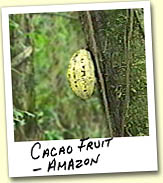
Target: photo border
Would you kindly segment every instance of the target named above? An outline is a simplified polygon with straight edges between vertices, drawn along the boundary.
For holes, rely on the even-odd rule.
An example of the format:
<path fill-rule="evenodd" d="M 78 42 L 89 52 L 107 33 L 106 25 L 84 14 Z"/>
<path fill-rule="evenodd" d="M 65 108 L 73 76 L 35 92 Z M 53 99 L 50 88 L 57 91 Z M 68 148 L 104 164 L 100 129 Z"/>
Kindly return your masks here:
<path fill-rule="evenodd" d="M 2 23 L 3 45 L 4 68 L 5 82 L 5 90 L 6 112 L 7 133 L 8 147 L 8 156 L 9 176 L 12 177 L 35 176 L 56 175 L 77 174 L 104 173 L 146 171 L 158 171 L 157 158 L 156 126 L 155 111 L 154 82 L 153 65 L 151 24 L 150 1 L 140 1 L 138 2 L 126 2 L 104 3 L 71 4 L 61 5 L 35 6 L 13 7 L 8 7 L 2 8 Z M 14 142 L 13 108 L 12 93 L 11 70 L 11 65 L 9 27 L 9 15 L 12 14 L 39 13 L 63 12 L 74 11 L 99 10 L 129 9 L 130 9 L 135 8 L 144 8 L 144 25 L 145 39 L 146 61 L 147 84 L 148 104 L 149 135 L 144 137 L 120 137 L 114 138 L 110 145 L 109 149 L 100 150 L 103 156 L 100 164 L 93 168 L 93 167 L 70 171 L 64 171 L 48 173 L 44 171 L 38 172 L 32 172 L 31 165 L 35 166 L 35 162 L 30 158 L 30 150 L 34 142 L 35 141 L 27 142 Z M 51 147 L 55 144 L 56 148 L 61 144 L 65 145 L 72 144 L 75 148 L 79 142 L 79 138 L 74 140 L 64 140 L 38 141 L 45 147 Z M 46 167 L 46 161 L 42 161 L 38 163 Z M 89 154 L 93 154 L 88 152 L 81 155 L 84 157 Z M 76 154 L 72 157 L 78 157 L 77 151 Z M 122 153 L 120 157 L 118 157 L 118 153 Z M 98 138 L 97 139 L 103 140 L 106 138 Z M 68 159 L 68 155 L 63 158 Z M 18 168 L 14 168 L 16 164 Z"/>

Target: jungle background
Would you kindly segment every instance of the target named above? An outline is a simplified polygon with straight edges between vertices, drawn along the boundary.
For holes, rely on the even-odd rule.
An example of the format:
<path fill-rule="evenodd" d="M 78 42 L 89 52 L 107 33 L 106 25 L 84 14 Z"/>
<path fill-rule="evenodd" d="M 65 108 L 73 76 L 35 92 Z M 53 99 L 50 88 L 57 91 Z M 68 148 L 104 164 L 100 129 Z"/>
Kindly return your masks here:
<path fill-rule="evenodd" d="M 96 138 L 115 136 L 142 136 L 149 135 L 148 117 L 147 94 L 146 68 L 145 53 L 144 16 L 143 9 L 125 9 L 121 10 L 90 11 L 76 12 L 70 12 L 31 14 L 13 14 L 9 16 L 10 40 L 12 82 L 13 104 L 13 115 L 14 135 L 15 141 L 44 140 L 76 139 L 85 137 Z M 73 53 L 82 48 L 88 49 L 91 52 L 95 67 L 96 81 L 94 94 L 88 100 L 83 100 L 76 96 L 72 91 L 67 80 L 66 75 L 69 61 Z"/>

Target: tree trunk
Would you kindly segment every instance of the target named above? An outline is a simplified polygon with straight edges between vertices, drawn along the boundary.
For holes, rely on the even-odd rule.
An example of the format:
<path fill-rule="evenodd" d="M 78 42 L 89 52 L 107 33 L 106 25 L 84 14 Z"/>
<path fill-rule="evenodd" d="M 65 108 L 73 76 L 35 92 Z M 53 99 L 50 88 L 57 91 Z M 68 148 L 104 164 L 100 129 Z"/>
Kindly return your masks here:
<path fill-rule="evenodd" d="M 11 14 L 11 20 L 16 23 L 17 21 L 19 24 L 19 31 L 21 31 L 21 33 L 17 31 L 17 29 L 10 31 L 11 33 L 10 37 L 12 38 L 10 40 L 11 44 L 11 50 L 12 80 L 13 102 L 14 108 L 18 109 L 19 110 L 31 113 L 34 111 L 35 105 L 35 101 L 34 80 L 34 70 L 32 50 L 33 49 L 32 42 L 30 36 L 31 31 L 32 33 L 31 21 L 31 17 L 28 13 L 24 15 L 20 16 L 13 16 L 13 18 Z M 23 140 L 30 140 L 29 138 L 34 138 L 36 129 L 36 123 L 34 118 L 32 115 L 28 115 L 28 113 L 24 113 L 25 121 L 25 126 L 18 125 L 18 126 L 15 130 L 15 139 L 16 141 Z M 14 50 L 12 50 L 13 47 Z"/>
<path fill-rule="evenodd" d="M 108 127 L 108 131 L 110 136 L 123 136 L 124 134 L 125 117 L 128 110 L 129 104 L 129 84 L 130 63 L 126 60 L 127 51 L 124 55 L 127 46 L 127 49 L 130 44 L 130 40 L 127 39 L 129 35 L 131 40 L 133 22 L 130 26 L 130 32 L 128 32 L 128 25 L 132 20 L 126 18 L 126 12 L 124 11 L 113 10 L 113 11 L 94 11 L 80 12 L 79 16 L 82 23 L 84 34 L 85 32 L 88 50 L 92 53 L 97 73 L 96 74 L 100 88 L 106 115 L 106 122 Z M 117 13 L 121 13 L 124 17 L 121 21 L 121 25 L 114 22 L 118 19 L 115 15 L 117 14 L 112 12 L 117 11 Z M 127 43 L 126 47 L 124 41 L 125 39 L 124 34 L 128 42 Z M 127 59 L 131 59 L 131 55 L 130 58 Z"/>

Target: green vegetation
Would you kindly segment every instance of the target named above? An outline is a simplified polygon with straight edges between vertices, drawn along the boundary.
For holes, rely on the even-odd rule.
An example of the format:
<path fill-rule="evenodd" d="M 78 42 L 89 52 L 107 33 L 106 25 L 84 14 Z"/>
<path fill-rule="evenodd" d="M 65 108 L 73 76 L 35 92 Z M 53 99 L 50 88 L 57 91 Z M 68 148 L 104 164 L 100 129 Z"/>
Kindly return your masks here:
<path fill-rule="evenodd" d="M 14 113 L 15 141 L 40 140 L 72 139 L 86 137 L 96 138 L 99 137 L 108 137 L 109 135 L 106 127 L 104 107 L 100 88 L 97 81 L 94 94 L 90 99 L 82 100 L 74 94 L 69 86 L 66 76 L 69 61 L 73 53 L 79 49 L 83 48 L 87 48 L 86 36 L 83 31 L 81 22 L 78 17 L 79 12 L 68 12 L 66 13 L 20 14 L 14 15 L 10 15 L 10 47 L 11 51 L 12 73 L 13 101 Z M 136 31 L 133 37 L 134 44 L 132 49 L 134 56 L 132 60 L 130 73 L 130 101 L 128 113 L 125 124 L 125 136 L 129 136 L 148 135 L 148 124 L 146 80 L 145 61 L 144 45 L 143 38 L 139 39 L 140 35 L 140 30 L 138 25 Z M 110 29 L 108 34 L 116 35 L 112 37 L 114 43 L 110 49 L 117 48 L 114 54 L 124 59 L 124 54 L 120 48 L 123 45 L 116 42 L 120 40 L 117 35 L 122 36 L 123 32 L 122 28 L 125 23 L 125 15 L 124 10 L 119 10 L 119 15 L 124 15 L 121 17 L 117 16 L 117 11 L 112 11 L 112 15 L 105 18 L 110 20 Z M 115 93 L 121 90 L 114 88 Z M 115 30 L 116 26 L 120 26 L 116 30 L 118 34 Z M 119 66 L 123 70 L 123 64 Z M 125 69 L 124 72 L 118 72 L 124 75 Z M 124 100 L 126 95 L 122 95 Z"/>

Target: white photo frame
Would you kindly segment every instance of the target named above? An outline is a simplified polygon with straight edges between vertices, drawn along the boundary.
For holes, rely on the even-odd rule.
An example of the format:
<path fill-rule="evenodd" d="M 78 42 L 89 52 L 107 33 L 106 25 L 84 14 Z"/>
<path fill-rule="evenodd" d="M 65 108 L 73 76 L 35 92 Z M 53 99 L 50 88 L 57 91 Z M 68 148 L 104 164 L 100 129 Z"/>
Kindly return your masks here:
<path fill-rule="evenodd" d="M 129 2 L 107 3 L 79 4 L 60 5 L 40 6 L 14 7 L 8 7 L 2 8 L 2 22 L 3 44 L 4 67 L 5 83 L 6 116 L 7 129 L 8 153 L 9 177 L 47 176 L 57 175 L 84 174 L 129 172 L 152 171 L 158 171 L 157 158 L 156 125 L 155 114 L 154 83 L 152 47 L 151 24 L 150 2 L 146 1 L 141 2 Z M 13 108 L 12 99 L 11 69 L 10 54 L 9 25 L 9 15 L 12 14 L 37 13 L 42 13 L 74 11 L 99 10 L 128 9 L 131 9 L 134 8 L 144 8 L 145 45 L 146 51 L 146 61 L 148 102 L 149 136 L 141 137 L 128 137 L 114 138 L 111 140 L 103 138 L 95 139 L 90 139 L 83 141 L 86 144 L 91 141 L 96 142 L 99 140 L 100 143 L 104 142 L 103 147 L 86 150 L 84 146 L 81 152 L 80 152 L 78 147 L 81 143 L 80 139 L 70 140 L 58 140 L 46 141 L 14 142 Z M 62 146 L 64 146 L 68 152 L 61 155 L 57 154 L 55 157 L 56 162 L 63 161 L 69 162 L 72 158 L 75 161 L 79 159 L 83 160 L 83 164 L 80 168 L 72 167 L 68 170 L 60 169 L 58 172 L 57 167 L 48 170 L 49 163 L 52 163 L 54 156 L 52 156 L 41 158 L 44 149 L 48 148 L 52 150 L 52 154 L 57 151 L 57 153 Z M 91 157 L 98 161 L 90 166 L 84 165 L 84 160 L 91 161 Z M 33 153 L 33 158 L 31 157 L 31 153 Z M 32 152 L 32 146 L 34 150 Z"/>

